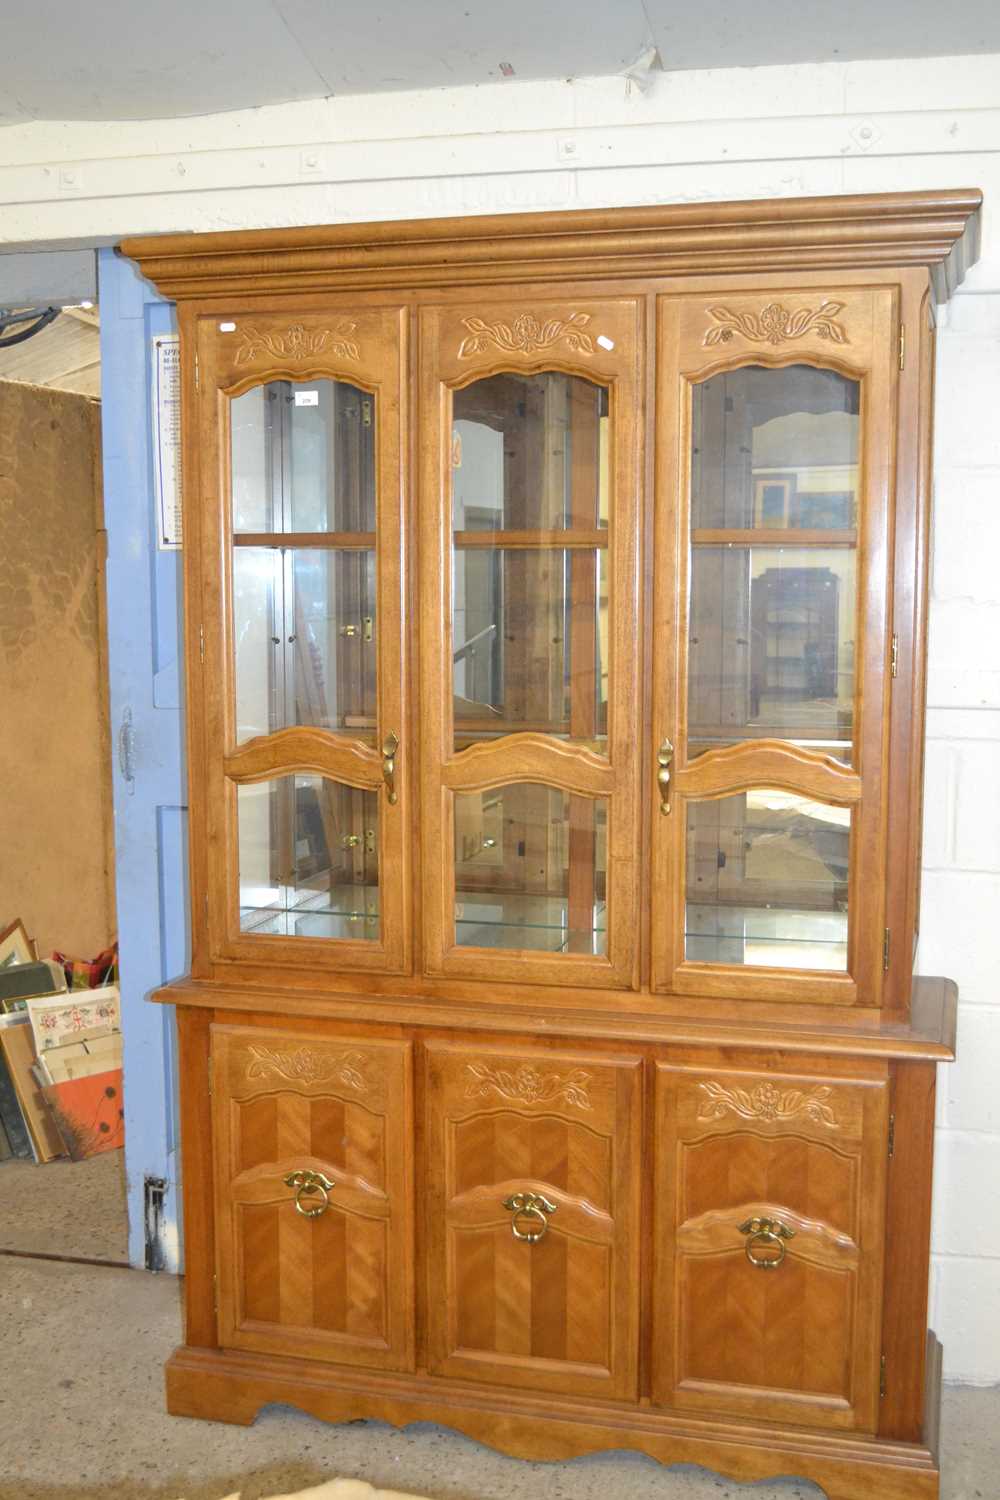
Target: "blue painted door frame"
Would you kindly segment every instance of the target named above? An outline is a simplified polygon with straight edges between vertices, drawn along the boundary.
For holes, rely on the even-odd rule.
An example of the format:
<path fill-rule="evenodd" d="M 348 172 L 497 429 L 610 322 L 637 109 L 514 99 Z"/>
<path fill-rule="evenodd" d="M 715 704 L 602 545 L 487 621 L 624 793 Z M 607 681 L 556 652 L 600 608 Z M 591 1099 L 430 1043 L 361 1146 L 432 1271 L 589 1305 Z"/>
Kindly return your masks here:
<path fill-rule="evenodd" d="M 106 249 L 98 254 L 101 329 L 104 504 L 108 540 L 107 599 L 117 898 L 124 1048 L 125 1158 L 128 1194 L 130 1263 L 147 1264 L 144 1184 L 148 1178 L 166 1182 L 159 1243 L 164 1270 L 179 1270 L 179 1206 L 174 1021 L 172 1008 L 148 1003 L 149 992 L 186 970 L 189 958 L 185 787 L 182 701 L 181 554 L 158 549 L 151 415 L 152 335 L 175 331 L 174 311 L 128 262 Z"/>

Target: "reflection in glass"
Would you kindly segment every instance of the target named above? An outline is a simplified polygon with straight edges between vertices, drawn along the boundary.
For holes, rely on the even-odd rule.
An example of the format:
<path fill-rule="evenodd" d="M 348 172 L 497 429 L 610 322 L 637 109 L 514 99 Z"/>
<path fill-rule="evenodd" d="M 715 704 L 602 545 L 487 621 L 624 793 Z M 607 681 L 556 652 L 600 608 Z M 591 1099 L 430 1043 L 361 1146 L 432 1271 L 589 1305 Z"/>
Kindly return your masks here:
<path fill-rule="evenodd" d="M 233 530 L 238 533 L 311 532 L 369 533 L 375 530 L 375 396 L 330 378 L 304 382 L 272 381 L 231 399 L 231 443 Z"/>
<path fill-rule="evenodd" d="M 233 551 L 233 609 L 236 682 L 236 743 L 292 725 L 311 725 L 374 744 L 376 731 L 375 558 L 374 550 L 238 547 Z"/>
<path fill-rule="evenodd" d="M 608 394 L 605 388 L 556 371 L 532 375 L 498 374 L 454 392 L 452 447 L 453 570 L 452 581 L 453 684 L 457 750 L 483 739 L 528 729 L 593 744 L 606 736 L 608 685 Z"/>
<path fill-rule="evenodd" d="M 240 926 L 243 931 L 258 934 L 375 940 L 379 938 L 379 792 L 358 790 L 321 777 L 297 775 L 237 787 L 238 814 Z"/>
<path fill-rule="evenodd" d="M 689 756 L 694 757 L 715 745 L 765 737 L 793 740 L 850 760 L 854 725 L 856 630 L 856 547 L 858 516 L 859 383 L 834 372 L 798 364 L 779 369 L 753 365 L 717 375 L 692 389 L 690 662 L 688 698 Z"/>
<path fill-rule="evenodd" d="M 692 429 L 691 524 L 694 529 L 729 529 L 850 530 L 858 525 L 859 382 L 833 372 L 802 364 L 776 369 L 754 365 L 722 373 L 692 388 Z"/>
<path fill-rule="evenodd" d="M 589 799 L 546 786 L 526 783 L 455 796 L 456 941 L 460 945 L 602 956 L 606 951 L 607 800 Z"/>
<path fill-rule="evenodd" d="M 689 961 L 845 972 L 847 967 L 848 875 L 851 812 L 784 791 L 752 790 L 716 800 L 687 803 L 687 885 L 685 951 Z"/>
<path fill-rule="evenodd" d="M 608 598 L 607 549 L 512 549 L 487 547 L 453 553 L 454 646 L 453 657 L 453 695 L 456 751 L 478 741 L 520 731 L 533 731 L 584 742 L 601 751 L 607 731 L 607 638 Z"/>
<path fill-rule="evenodd" d="M 844 760 L 850 760 L 855 696 L 856 552 L 854 548 L 809 548 L 733 545 L 692 548 L 688 684 L 689 754 L 691 758 L 718 745 L 751 738 L 775 737 L 801 743 Z"/>

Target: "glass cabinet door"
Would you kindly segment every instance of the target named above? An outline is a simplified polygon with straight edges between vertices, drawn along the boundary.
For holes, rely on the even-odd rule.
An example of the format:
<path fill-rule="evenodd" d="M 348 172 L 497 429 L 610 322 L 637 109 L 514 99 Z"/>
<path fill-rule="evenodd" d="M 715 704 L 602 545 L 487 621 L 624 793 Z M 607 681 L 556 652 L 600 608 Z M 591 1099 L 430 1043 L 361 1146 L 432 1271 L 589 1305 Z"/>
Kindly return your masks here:
<path fill-rule="evenodd" d="M 423 410 L 441 415 L 440 437 L 426 444 L 421 565 L 424 768 L 425 960 L 430 971 L 588 985 L 631 983 L 635 957 L 636 803 L 635 780 L 636 629 L 637 319 L 634 302 L 588 303 L 584 307 L 492 305 L 487 311 L 427 309 L 422 316 Z"/>
<path fill-rule="evenodd" d="M 882 973 L 882 740 L 886 681 L 889 486 L 894 375 L 889 363 L 895 312 L 891 291 L 819 293 L 812 290 L 762 295 L 660 299 L 658 415 L 661 431 L 654 607 L 654 986 L 682 992 L 877 1005 Z"/>
<path fill-rule="evenodd" d="M 210 927 L 221 957 L 397 970 L 406 962 L 407 854 L 403 834 L 408 753 L 402 716 L 400 461 L 399 400 L 402 329 L 399 311 L 374 309 L 349 318 L 328 312 L 293 323 L 273 315 L 201 321 L 199 331 L 202 400 L 219 414 L 203 483 L 219 474 L 218 505 L 205 507 L 208 523 L 202 543 L 209 569 L 225 559 L 224 601 L 205 630 L 209 795 Z"/>

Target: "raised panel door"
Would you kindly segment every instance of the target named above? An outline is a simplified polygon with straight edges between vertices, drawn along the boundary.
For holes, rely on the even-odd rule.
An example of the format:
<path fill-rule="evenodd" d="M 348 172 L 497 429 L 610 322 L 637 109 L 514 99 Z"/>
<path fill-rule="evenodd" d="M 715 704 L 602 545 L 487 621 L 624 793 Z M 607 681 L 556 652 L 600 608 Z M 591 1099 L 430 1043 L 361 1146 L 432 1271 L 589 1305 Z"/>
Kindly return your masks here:
<path fill-rule="evenodd" d="M 656 1077 L 656 1186 L 653 1319 L 653 1400 L 662 1406 L 873 1432 L 877 1425 L 880 1323 L 888 1130 L 888 1083 L 885 1064 L 855 1062 L 850 1071 L 811 1066 L 770 1067 L 756 1058 L 747 1067 L 657 1064 Z"/>
<path fill-rule="evenodd" d="M 213 1117 L 217 1228 L 219 1342 L 223 1346 L 388 1369 L 410 1369 L 413 1364 L 413 1260 L 411 1140 L 411 1046 L 406 1041 L 311 1037 L 264 1028 L 212 1027 Z"/>
<path fill-rule="evenodd" d="M 428 1045 L 427 1205 L 429 1365 L 432 1373 L 529 1388 L 630 1399 L 636 1394 L 639 1239 L 640 1062 L 632 1058 L 612 1059 L 564 1052 L 436 1043 Z"/>

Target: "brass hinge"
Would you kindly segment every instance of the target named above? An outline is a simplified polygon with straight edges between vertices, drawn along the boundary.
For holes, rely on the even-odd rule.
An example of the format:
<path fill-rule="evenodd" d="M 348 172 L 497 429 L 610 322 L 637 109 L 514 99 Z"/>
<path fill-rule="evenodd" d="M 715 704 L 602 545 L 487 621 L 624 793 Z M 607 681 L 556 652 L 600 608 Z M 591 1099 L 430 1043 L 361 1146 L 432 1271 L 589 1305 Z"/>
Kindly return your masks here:
<path fill-rule="evenodd" d="M 902 372 L 905 366 L 905 325 L 901 324 L 899 334 L 899 368 Z"/>
<path fill-rule="evenodd" d="M 199 646 L 200 660 L 203 664 L 205 660 L 205 639 L 204 626 L 199 624 Z"/>
<path fill-rule="evenodd" d="M 889 968 L 890 956 L 890 930 L 887 926 L 884 930 L 882 955 L 883 965 L 883 972 L 887 972 Z"/>
<path fill-rule="evenodd" d="M 880 1399 L 884 1399 L 887 1394 L 886 1371 L 886 1356 L 883 1354 L 880 1359 L 879 1393 Z"/>
<path fill-rule="evenodd" d="M 896 678 L 898 670 L 898 653 L 899 643 L 898 634 L 893 633 L 891 639 L 890 666 L 890 674 L 892 678 Z"/>
<path fill-rule="evenodd" d="M 362 424 L 366 427 L 372 426 L 372 402 L 366 400 L 361 403 Z"/>
<path fill-rule="evenodd" d="M 194 369 L 196 389 L 200 388 L 200 371 L 199 356 L 196 350 L 194 358 Z"/>
<path fill-rule="evenodd" d="M 888 1156 L 890 1160 L 894 1157 L 895 1125 L 895 1115 L 890 1113 L 888 1125 Z"/>

